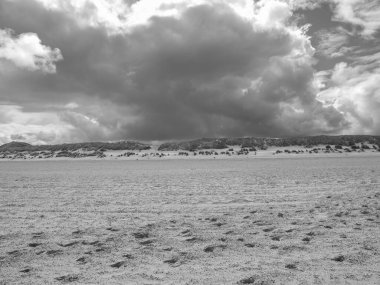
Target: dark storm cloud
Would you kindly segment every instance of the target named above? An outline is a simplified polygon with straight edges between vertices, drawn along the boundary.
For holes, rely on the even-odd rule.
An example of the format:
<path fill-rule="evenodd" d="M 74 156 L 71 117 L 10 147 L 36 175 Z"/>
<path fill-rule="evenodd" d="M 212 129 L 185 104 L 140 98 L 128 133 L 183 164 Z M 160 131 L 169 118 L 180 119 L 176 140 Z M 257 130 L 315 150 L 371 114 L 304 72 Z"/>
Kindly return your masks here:
<path fill-rule="evenodd" d="M 348 125 L 344 117 L 332 107 L 326 108 L 315 98 L 316 91 L 313 85 L 312 48 L 306 36 L 289 29 L 284 26 L 267 28 L 252 24 L 238 15 L 226 4 L 198 5 L 186 9 L 180 17 L 151 17 L 149 24 L 135 27 L 127 33 L 109 34 L 105 27 L 80 25 L 71 15 L 59 10 L 48 10 L 36 1 L 8 1 L 0 3 L 0 28 L 10 28 L 17 34 L 33 32 L 37 34 L 44 44 L 61 50 L 64 60 L 56 63 L 57 71 L 54 75 L 17 70 L 0 78 L 1 99 L 23 106 L 25 112 L 55 111 L 62 123 L 71 126 L 69 140 L 91 140 L 133 138 L 151 140 L 156 139 L 177 139 L 204 136 L 266 135 L 271 136 L 338 132 Z M 74 108 L 67 107 L 72 101 L 76 104 Z"/>
<path fill-rule="evenodd" d="M 133 136 L 149 139 L 151 135 L 159 140 L 175 137 L 218 135 L 269 135 L 302 134 L 342 128 L 345 120 L 336 112 L 333 122 L 329 123 L 331 109 L 325 109 L 316 102 L 312 88 L 313 70 L 309 62 L 298 62 L 294 58 L 282 59 L 294 50 L 294 38 L 284 31 L 254 30 L 250 23 L 243 20 L 226 7 L 222 5 L 217 7 L 201 6 L 190 9 L 178 20 L 170 18 L 156 18 L 151 20 L 151 25 L 135 30 L 130 37 L 133 42 L 132 51 L 135 69 L 131 79 L 137 92 L 131 97 L 142 115 L 139 121 L 127 130 Z M 304 115 L 293 114 L 288 106 L 296 106 Z M 319 111 L 317 115 L 313 114 L 315 110 Z M 257 79 L 256 85 L 251 83 Z"/>
<path fill-rule="evenodd" d="M 70 16 L 58 11 L 47 10 L 39 4 L 33 1 L 13 1 L 6 4 L 0 4 L 0 27 L 7 27 L 12 29 L 18 34 L 30 32 L 37 33 L 44 43 L 50 46 L 58 47 L 65 56 L 64 60 L 57 65 L 57 74 L 50 75 L 21 71 L 15 76 L 5 74 L 5 80 L 14 87 L 10 90 L 12 97 L 22 93 L 20 100 L 25 99 L 25 93 L 29 93 L 33 100 L 38 99 L 54 102 L 56 100 L 65 102 L 81 94 L 88 95 L 97 95 L 97 91 L 101 91 L 102 96 L 107 89 L 112 93 L 114 88 L 121 93 L 124 78 L 119 69 L 123 67 L 117 62 L 124 57 L 123 53 L 125 42 L 117 37 L 109 38 L 103 28 L 79 27 Z"/>

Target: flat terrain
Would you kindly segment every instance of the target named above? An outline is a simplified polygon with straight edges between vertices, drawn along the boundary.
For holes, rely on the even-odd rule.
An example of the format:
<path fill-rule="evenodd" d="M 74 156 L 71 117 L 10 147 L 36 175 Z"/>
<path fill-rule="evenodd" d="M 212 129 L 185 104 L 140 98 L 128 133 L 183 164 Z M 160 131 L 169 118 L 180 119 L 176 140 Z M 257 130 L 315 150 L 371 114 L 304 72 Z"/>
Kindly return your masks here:
<path fill-rule="evenodd" d="M 119 160 L 18 161 L 0 162 L 0 284 L 263 284 L 380 284 L 380 156 L 363 155 L 347 157 L 308 157 L 205 159 L 127 161 Z"/>

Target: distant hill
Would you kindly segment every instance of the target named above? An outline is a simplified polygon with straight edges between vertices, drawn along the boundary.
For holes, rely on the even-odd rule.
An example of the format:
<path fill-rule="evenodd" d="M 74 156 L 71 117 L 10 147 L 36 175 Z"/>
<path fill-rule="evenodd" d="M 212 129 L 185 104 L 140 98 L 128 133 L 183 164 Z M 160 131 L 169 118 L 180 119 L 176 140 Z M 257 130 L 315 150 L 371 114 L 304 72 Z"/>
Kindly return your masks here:
<path fill-rule="evenodd" d="M 0 151 L 3 152 L 7 151 L 11 152 L 34 151 L 76 151 L 81 149 L 88 151 L 116 150 L 145 150 L 150 149 L 150 145 L 138 142 L 128 141 L 123 141 L 119 142 L 97 142 L 75 143 L 66 144 L 48 145 L 31 145 L 26 143 L 20 142 L 11 142 L 0 146 Z"/>
<path fill-rule="evenodd" d="M 347 146 L 358 143 L 363 143 L 380 144 L 380 136 L 362 135 L 343 135 L 341 136 L 313 136 L 299 137 L 277 138 L 258 138 L 254 137 L 232 138 L 206 138 L 182 142 L 174 142 L 164 143 L 159 146 L 159 150 L 164 151 L 188 150 L 211 149 L 221 149 L 226 148 L 229 146 L 237 145 L 243 147 L 253 147 L 261 149 L 271 146 L 305 146 L 328 145 L 343 145 Z"/>
<path fill-rule="evenodd" d="M 205 138 L 187 141 L 177 142 L 168 142 L 161 144 L 158 148 L 159 151 L 179 151 L 177 150 L 191 151 L 203 149 L 224 149 L 230 146 L 239 146 L 243 148 L 250 147 L 261 149 L 265 149 L 270 146 L 284 147 L 289 146 L 302 146 L 331 145 L 337 145 L 348 146 L 360 143 L 367 143 L 380 145 L 380 136 L 362 135 L 343 135 L 341 136 L 312 136 L 298 137 L 276 138 L 262 138 L 252 137 L 230 138 Z M 76 151 L 81 149 L 88 151 L 123 150 L 146 150 L 151 149 L 151 145 L 133 141 L 121 141 L 119 142 L 95 142 L 75 143 L 51 145 L 33 145 L 22 142 L 12 142 L 4 144 L 0 146 L 0 152 L 44 151 Z"/>
<path fill-rule="evenodd" d="M 14 142 L 7 143 L 0 146 L 0 151 L 10 151 L 12 152 L 17 151 L 21 151 L 30 150 L 33 146 L 30 144 L 22 142 L 18 142 L 12 141 Z"/>

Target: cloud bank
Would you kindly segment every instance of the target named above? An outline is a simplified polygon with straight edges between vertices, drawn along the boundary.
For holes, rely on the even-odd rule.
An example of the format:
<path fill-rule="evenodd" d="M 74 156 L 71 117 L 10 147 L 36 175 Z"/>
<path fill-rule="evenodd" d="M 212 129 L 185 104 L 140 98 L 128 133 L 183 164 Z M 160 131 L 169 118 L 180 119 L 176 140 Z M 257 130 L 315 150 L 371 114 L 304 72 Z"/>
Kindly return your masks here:
<path fill-rule="evenodd" d="M 378 91 L 373 85 L 370 93 L 358 88 L 351 99 L 366 98 L 360 110 L 355 106 L 347 108 L 347 98 L 340 100 L 347 90 L 354 90 L 358 79 L 367 80 L 359 66 L 353 69 L 348 65 L 340 65 L 333 69 L 318 74 L 315 69 L 316 53 L 305 26 L 298 26 L 293 16 L 296 5 L 290 1 L 261 1 L 254 3 L 244 0 L 224 1 L 186 0 L 134 1 L 84 1 L 6 0 L 0 3 L 0 28 L 9 44 L 0 45 L 0 67 L 0 107 L 9 111 L 0 114 L 0 143 L 19 137 L 31 142 L 48 143 L 67 141 L 135 139 L 144 140 L 161 140 L 221 136 L 274 136 L 331 134 L 357 131 L 364 125 L 368 134 L 377 130 L 376 105 L 369 104 L 378 97 Z M 12 56 L 11 45 L 18 47 L 18 54 L 26 53 L 26 57 Z M 345 74 L 349 80 L 339 81 L 337 74 Z M 374 28 L 368 29 L 362 35 L 374 35 Z M 376 75 L 379 70 L 371 69 L 371 74 Z M 372 117 L 368 118 L 368 109 Z"/>
<path fill-rule="evenodd" d="M 350 128 L 344 131 L 349 133 L 380 134 L 380 87 L 378 83 L 380 78 L 380 4 L 376 1 L 369 1 L 355 0 L 347 1 L 333 0 L 334 15 L 333 20 L 346 24 L 346 26 L 339 26 L 326 31 L 321 31 L 321 40 L 318 47 L 319 51 L 326 59 L 338 61 L 332 69 L 316 72 L 316 79 L 321 81 L 320 91 L 317 95 L 318 100 L 322 101 L 324 105 L 332 107 L 339 111 L 350 123 Z"/>

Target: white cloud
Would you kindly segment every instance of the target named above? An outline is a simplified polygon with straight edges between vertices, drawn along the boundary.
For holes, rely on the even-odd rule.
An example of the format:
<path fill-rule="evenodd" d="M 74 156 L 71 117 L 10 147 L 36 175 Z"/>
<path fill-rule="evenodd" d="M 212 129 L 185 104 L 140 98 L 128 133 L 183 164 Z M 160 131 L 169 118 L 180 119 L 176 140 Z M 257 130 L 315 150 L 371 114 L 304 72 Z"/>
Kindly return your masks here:
<path fill-rule="evenodd" d="M 253 3 L 249 0 L 193 0 L 189 1 L 179 0 L 154 0 L 99 0 L 95 1 L 81 0 L 36 0 L 44 5 L 48 9 L 62 11 L 72 16 L 73 20 L 77 21 L 80 25 L 96 27 L 105 27 L 110 34 L 126 33 L 135 27 L 148 24 L 152 17 L 171 17 L 178 18 L 186 9 L 200 5 L 212 5 L 224 4 L 229 6 L 239 15 L 247 19 L 252 19 L 253 15 Z M 7 0 L 10 1 L 17 1 L 15 0 Z"/>
<path fill-rule="evenodd" d="M 285 0 L 286 2 L 290 4 L 293 9 L 307 9 L 312 10 L 318 8 L 323 4 L 330 2 L 332 0 Z"/>
<path fill-rule="evenodd" d="M 320 31 L 318 34 L 319 42 L 317 48 L 318 53 L 328 57 L 333 57 L 333 58 L 345 56 L 353 47 L 346 47 L 349 40 L 349 36 L 345 30 L 339 28 L 331 31 Z"/>
<path fill-rule="evenodd" d="M 320 90 L 317 97 L 326 106 L 331 106 L 339 110 L 350 123 L 350 127 L 343 132 L 354 134 L 369 134 L 380 133 L 380 87 L 378 83 L 380 79 L 380 51 L 376 44 L 378 40 L 375 36 L 380 30 L 380 2 L 369 0 L 331 0 L 335 5 L 333 10 L 334 14 L 333 20 L 353 25 L 354 28 L 350 31 L 341 27 L 328 31 L 320 32 L 320 42 L 318 48 L 318 53 L 323 55 L 327 58 L 333 58 L 341 60 L 333 69 L 317 72 L 315 83 Z"/>
<path fill-rule="evenodd" d="M 122 126 L 118 126 L 119 123 L 131 122 L 132 119 L 126 115 L 122 118 L 118 118 L 122 113 L 116 108 L 109 109 L 104 107 L 109 107 L 109 103 L 99 104 L 88 104 L 80 105 L 77 103 L 72 102 L 62 106 L 56 106 L 36 111 L 30 111 L 18 105 L 0 104 L 0 145 L 13 140 L 18 140 L 34 144 L 52 144 L 66 142 L 81 142 L 91 140 L 103 140 L 106 138 L 116 138 Z M 115 118 L 115 112 L 118 112 Z"/>
<path fill-rule="evenodd" d="M 336 5 L 334 12 L 334 20 L 352 24 L 361 28 L 358 32 L 361 36 L 368 38 L 373 38 L 374 34 L 379 31 L 380 27 L 380 4 L 378 0 L 332 0 Z"/>
<path fill-rule="evenodd" d="M 344 114 L 344 115 L 351 124 L 351 126 L 345 133 L 360 134 L 367 134 L 380 133 L 380 52 L 369 57 L 358 58 L 354 63 L 348 64 L 344 62 L 338 63 L 332 71 L 324 74 L 326 84 L 322 86 L 322 90 L 318 95 L 318 99 L 322 101 L 326 105 L 332 106 Z M 372 64 L 367 64 L 369 60 Z"/>
<path fill-rule="evenodd" d="M 290 5 L 285 2 L 274 0 L 268 0 L 264 1 L 260 1 L 255 4 L 255 16 L 253 20 L 259 25 L 266 28 L 271 28 L 276 27 L 274 28 L 284 27 L 287 21 L 292 14 Z"/>
<path fill-rule="evenodd" d="M 69 124 L 64 124 L 54 112 L 25 112 L 20 106 L 14 105 L 0 105 L 0 128 L 1 132 L 0 137 L 0 144 L 8 142 L 12 140 L 21 140 L 27 142 L 36 144 L 55 143 L 70 140 L 73 129 Z"/>
<path fill-rule="evenodd" d="M 53 49 L 42 44 L 37 34 L 33 33 L 26 33 L 14 36 L 12 30 L 4 30 L 0 29 L 0 59 L 9 61 L 21 68 L 33 71 L 38 70 L 49 73 L 56 73 L 56 68 L 55 63 L 63 58 L 59 49 Z"/>
<path fill-rule="evenodd" d="M 366 38 L 373 38 L 380 28 L 380 4 L 378 0 L 283 0 L 291 4 L 294 9 L 298 8 L 311 10 L 319 7 L 323 4 L 329 4 L 333 11 L 333 20 L 354 25 L 356 28 L 356 33 Z"/>

